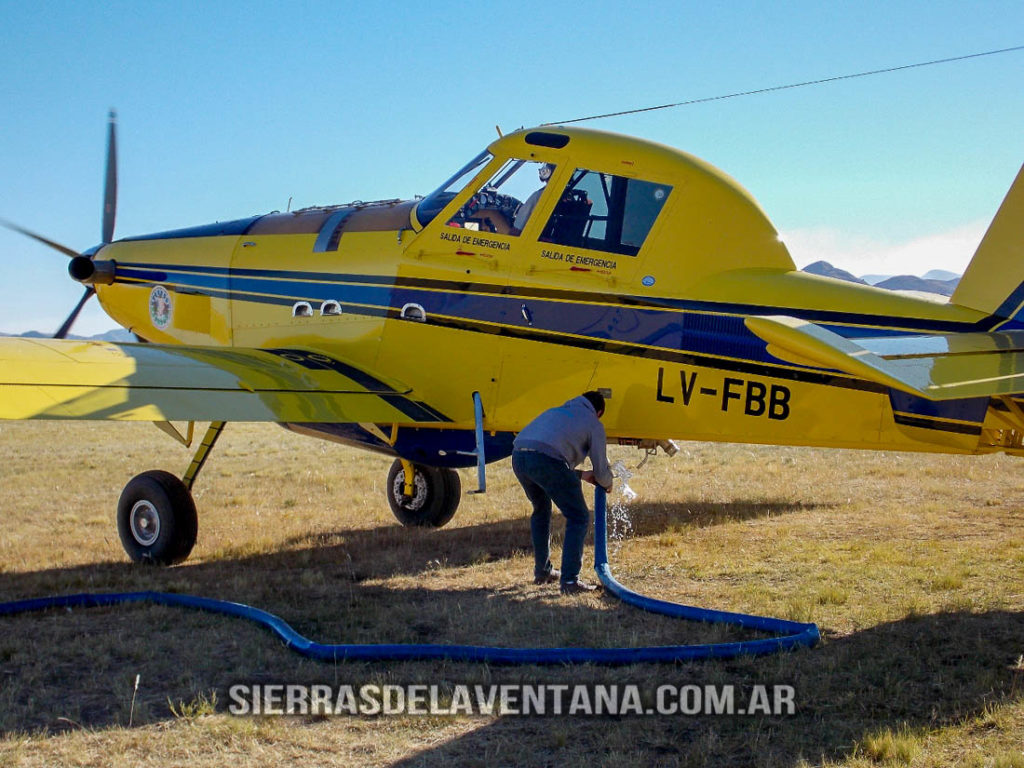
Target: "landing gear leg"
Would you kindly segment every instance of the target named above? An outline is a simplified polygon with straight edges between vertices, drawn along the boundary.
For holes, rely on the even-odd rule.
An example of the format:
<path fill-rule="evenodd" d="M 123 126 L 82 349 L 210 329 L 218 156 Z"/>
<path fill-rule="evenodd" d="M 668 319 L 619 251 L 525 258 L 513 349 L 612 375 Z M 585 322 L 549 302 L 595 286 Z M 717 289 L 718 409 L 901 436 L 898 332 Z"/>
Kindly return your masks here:
<path fill-rule="evenodd" d="M 190 491 L 198 475 L 226 425 L 226 422 L 211 422 L 203 439 L 182 479 L 183 484 Z"/>
<path fill-rule="evenodd" d="M 120 497 L 117 512 L 118 528 L 123 547 L 131 559 L 136 562 L 160 565 L 170 565 L 186 560 L 197 539 L 198 525 L 197 514 L 191 491 L 194 482 L 226 424 L 212 421 L 182 480 L 163 470 L 151 470 L 138 475 L 127 484 Z"/>

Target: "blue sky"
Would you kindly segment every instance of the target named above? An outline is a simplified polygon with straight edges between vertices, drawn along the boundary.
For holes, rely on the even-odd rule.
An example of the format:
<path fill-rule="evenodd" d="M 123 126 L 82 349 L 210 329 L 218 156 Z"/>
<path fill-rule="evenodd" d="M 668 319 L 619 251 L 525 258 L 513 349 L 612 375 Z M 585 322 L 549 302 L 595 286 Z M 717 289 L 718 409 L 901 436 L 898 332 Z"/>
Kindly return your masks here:
<path fill-rule="evenodd" d="M 120 117 L 120 194 L 116 235 L 123 236 L 283 209 L 293 207 L 425 194 L 503 129 L 1024 45 L 1024 3 L 1015 2 L 729 2 L 570 3 L 332 2 L 0 2 L 0 215 L 79 249 L 99 242 L 106 111 L 116 106 Z M 915 273 L 934 267 L 962 269 L 1024 159 L 1024 51 L 867 78 L 586 123 L 678 146 L 711 162 L 739 180 L 761 203 L 801 265 L 822 257 L 853 272 Z M 0 331 L 53 330 L 77 299 L 81 289 L 66 276 L 64 257 L 4 230 L 0 235 Z M 114 325 L 94 307 L 74 331 L 92 334 Z"/>

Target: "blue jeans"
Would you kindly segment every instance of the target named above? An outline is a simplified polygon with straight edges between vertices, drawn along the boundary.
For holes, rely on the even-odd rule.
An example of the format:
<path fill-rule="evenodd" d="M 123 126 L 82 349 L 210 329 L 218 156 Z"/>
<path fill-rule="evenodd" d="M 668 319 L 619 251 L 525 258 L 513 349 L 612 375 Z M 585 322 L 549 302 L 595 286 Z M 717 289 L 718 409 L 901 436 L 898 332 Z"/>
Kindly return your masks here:
<path fill-rule="evenodd" d="M 512 455 L 513 470 L 533 507 L 531 530 L 535 560 L 535 577 L 540 577 L 551 571 L 550 550 L 550 531 L 553 500 L 567 520 L 562 552 L 561 583 L 572 582 L 578 578 L 581 569 L 585 537 L 589 524 L 589 510 L 584 498 L 580 479 L 564 462 L 535 451 L 516 450 Z"/>

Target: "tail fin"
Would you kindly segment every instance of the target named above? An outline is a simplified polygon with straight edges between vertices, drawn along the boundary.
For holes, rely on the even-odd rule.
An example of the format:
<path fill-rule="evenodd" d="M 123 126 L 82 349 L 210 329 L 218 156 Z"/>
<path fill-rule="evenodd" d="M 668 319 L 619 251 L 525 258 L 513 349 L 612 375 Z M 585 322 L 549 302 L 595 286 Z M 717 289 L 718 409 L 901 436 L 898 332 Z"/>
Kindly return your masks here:
<path fill-rule="evenodd" d="M 950 300 L 951 302 L 1003 318 L 1013 318 L 1019 314 L 1024 304 L 1024 166 L 1022 166 Z"/>

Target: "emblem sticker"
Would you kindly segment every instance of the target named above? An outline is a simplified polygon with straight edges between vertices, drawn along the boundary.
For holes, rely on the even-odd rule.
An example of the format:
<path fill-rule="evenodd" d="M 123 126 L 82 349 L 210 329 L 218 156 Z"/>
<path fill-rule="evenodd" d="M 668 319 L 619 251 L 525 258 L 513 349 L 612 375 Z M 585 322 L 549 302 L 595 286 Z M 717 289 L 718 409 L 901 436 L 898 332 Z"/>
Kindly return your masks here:
<path fill-rule="evenodd" d="M 654 285 L 656 281 L 653 276 L 645 276 L 642 280 L 642 285 L 646 287 L 650 287 Z"/>
<path fill-rule="evenodd" d="M 157 285 L 151 291 L 149 302 L 149 309 L 152 322 L 155 327 L 159 329 L 166 329 L 170 323 L 172 315 L 172 302 L 170 294 L 166 288 L 161 285 Z"/>

